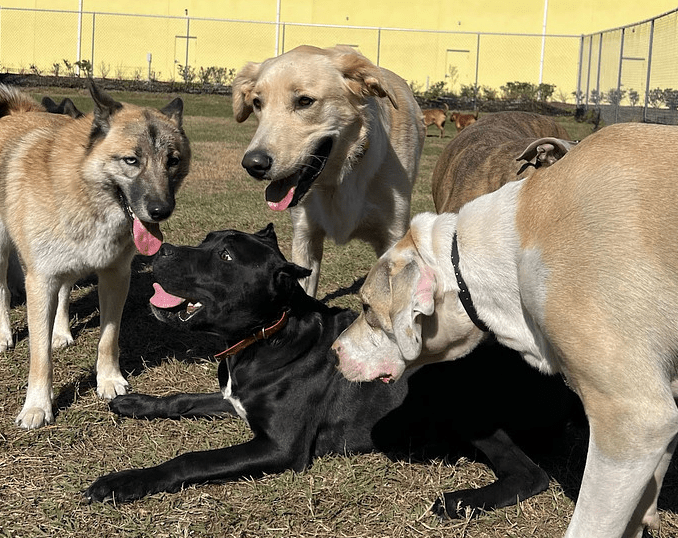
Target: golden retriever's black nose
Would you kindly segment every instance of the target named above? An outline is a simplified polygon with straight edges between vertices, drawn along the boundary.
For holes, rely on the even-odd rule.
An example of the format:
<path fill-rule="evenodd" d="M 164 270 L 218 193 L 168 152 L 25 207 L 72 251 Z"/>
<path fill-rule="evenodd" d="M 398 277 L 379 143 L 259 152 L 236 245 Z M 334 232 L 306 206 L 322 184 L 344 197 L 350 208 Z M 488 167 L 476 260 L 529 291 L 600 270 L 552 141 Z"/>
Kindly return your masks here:
<path fill-rule="evenodd" d="M 271 157 L 265 151 L 257 150 L 246 152 L 242 161 L 242 165 L 252 177 L 259 179 L 263 179 L 271 168 L 273 161 Z"/>

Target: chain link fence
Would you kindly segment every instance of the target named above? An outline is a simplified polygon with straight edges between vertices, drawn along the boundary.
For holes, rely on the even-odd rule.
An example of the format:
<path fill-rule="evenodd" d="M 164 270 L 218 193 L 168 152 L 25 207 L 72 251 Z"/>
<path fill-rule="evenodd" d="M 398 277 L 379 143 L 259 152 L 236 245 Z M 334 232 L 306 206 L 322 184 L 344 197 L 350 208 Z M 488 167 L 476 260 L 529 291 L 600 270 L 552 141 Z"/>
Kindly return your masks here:
<path fill-rule="evenodd" d="M 483 89 L 486 98 L 500 98 L 500 87 L 511 81 L 551 84 L 557 88 L 554 98 L 572 100 L 577 84 L 577 71 L 581 36 L 556 36 L 446 32 L 384 28 L 283 23 L 213 19 L 13 8 L 0 8 L 0 71 L 47 76 L 71 76 L 82 74 L 111 79 L 199 82 L 202 77 L 217 76 L 222 84 L 228 84 L 237 70 L 248 61 L 261 61 L 305 43 L 323 47 L 341 44 L 354 46 L 374 62 L 399 74 L 416 89 L 425 90 L 436 85 L 447 93 L 459 93 L 464 88 Z"/>
<path fill-rule="evenodd" d="M 605 124 L 626 121 L 640 121 L 669 124 L 678 124 L 678 9 L 654 18 L 628 26 L 582 37 L 581 57 L 578 87 L 578 102 L 588 110 L 600 111 Z"/>

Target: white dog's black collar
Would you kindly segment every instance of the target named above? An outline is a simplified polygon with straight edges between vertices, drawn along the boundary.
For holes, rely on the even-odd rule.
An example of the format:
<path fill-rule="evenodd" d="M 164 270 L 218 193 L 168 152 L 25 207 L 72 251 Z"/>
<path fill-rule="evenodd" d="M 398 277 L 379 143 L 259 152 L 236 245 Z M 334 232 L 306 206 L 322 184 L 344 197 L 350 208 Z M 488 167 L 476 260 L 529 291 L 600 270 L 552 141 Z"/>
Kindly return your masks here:
<path fill-rule="evenodd" d="M 467 314 L 471 320 L 478 328 L 484 332 L 488 332 L 489 328 L 485 324 L 478 316 L 477 312 L 473 304 L 469 290 L 461 274 L 459 266 L 459 256 L 456 231 L 453 237 L 451 257 L 454 272 L 459 289 L 458 296 Z"/>

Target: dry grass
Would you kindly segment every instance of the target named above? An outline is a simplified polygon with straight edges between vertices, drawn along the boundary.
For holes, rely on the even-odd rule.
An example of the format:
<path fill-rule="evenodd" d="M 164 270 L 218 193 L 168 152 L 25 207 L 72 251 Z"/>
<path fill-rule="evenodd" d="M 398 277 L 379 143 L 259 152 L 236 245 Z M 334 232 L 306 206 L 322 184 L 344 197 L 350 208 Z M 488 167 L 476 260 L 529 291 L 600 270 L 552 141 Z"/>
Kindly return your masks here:
<path fill-rule="evenodd" d="M 554 479 L 549 490 L 519 505 L 474 519 L 440 522 L 429 512 L 430 505 L 443 491 L 486 484 L 495 478 L 485 465 L 468 460 L 415 463 L 392 461 L 380 454 L 324 457 L 303 473 L 288 472 L 262 479 L 190 488 L 176 494 L 158 494 L 128 505 L 82 503 L 81 492 L 100 474 L 131 467 L 154 465 L 185 451 L 218 447 L 243 442 L 251 433 L 237 418 L 221 420 L 139 421 L 116 418 L 95 395 L 93 369 L 98 333 L 98 315 L 95 285 L 86 282 L 74 292 L 71 310 L 76 345 L 56 353 L 55 384 L 58 414 L 54 425 L 29 433 L 13 426 L 24 399 L 28 360 L 24 307 L 13 310 L 13 322 L 19 338 L 16 349 L 0 356 L 0 536 L 17 537 L 53 536 L 70 537 L 86 536 L 175 537 L 199 536 L 248 537 L 489 537 L 562 536 L 574 506 L 571 498 L 581 476 L 582 432 L 572 438 L 571 458 L 555 465 Z M 186 128 L 193 145 L 195 160 L 173 217 L 163 227 L 168 242 L 198 243 L 210 229 L 237 228 L 251 232 L 275 221 L 283 252 L 289 253 L 291 230 L 287 214 L 270 213 L 263 203 L 263 186 L 247 177 L 239 164 L 245 146 L 255 127 L 254 121 L 237 126 L 230 115 L 230 100 L 222 97 L 186 97 Z M 216 365 L 209 356 L 214 350 L 209 340 L 168 330 L 149 316 L 147 301 L 151 294 L 152 276 L 144 258 L 136 261 L 132 290 L 126 305 L 121 338 L 121 363 L 136 391 L 160 395 L 178 391 L 211 391 L 217 388 Z M 374 262 L 374 254 L 361 244 L 354 243 L 342 248 L 328 243 L 321 278 L 320 297 L 350 287 Z M 414 199 L 414 211 L 431 210 L 430 177 L 436 158 L 453 131 L 448 127 L 447 139 L 429 136 Z M 678 484 L 676 468 L 671 467 L 660 507 L 675 510 Z M 678 535 L 678 516 L 663 511 L 663 528 L 658 537 Z M 349 294 L 331 302 L 356 308 L 355 297 Z M 168 96 L 144 97 L 145 104 L 163 106 Z M 78 93 L 77 105 L 87 109 L 87 101 Z M 125 95 L 118 99 L 133 100 L 135 96 Z M 587 133 L 572 132 L 575 138 Z"/>

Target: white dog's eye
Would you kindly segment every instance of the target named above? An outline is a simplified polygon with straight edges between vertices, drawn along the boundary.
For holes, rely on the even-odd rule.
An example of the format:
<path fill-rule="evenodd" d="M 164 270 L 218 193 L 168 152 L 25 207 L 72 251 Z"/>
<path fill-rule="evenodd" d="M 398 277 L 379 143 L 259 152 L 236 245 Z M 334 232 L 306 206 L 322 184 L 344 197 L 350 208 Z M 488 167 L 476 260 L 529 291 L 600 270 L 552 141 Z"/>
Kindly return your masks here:
<path fill-rule="evenodd" d="M 260 99 L 256 98 L 254 98 L 252 102 L 252 105 L 255 110 L 260 110 L 261 108 L 261 103 Z"/>
<path fill-rule="evenodd" d="M 128 157 L 123 157 L 122 159 L 127 165 L 134 166 L 138 165 L 138 161 L 139 162 L 137 158 L 133 156 L 126 156 Z"/>
<path fill-rule="evenodd" d="M 297 104 L 299 108 L 306 108 L 312 105 L 315 101 L 316 100 L 312 98 L 307 96 L 302 96 L 297 99 Z"/>
<path fill-rule="evenodd" d="M 225 261 L 232 261 L 232 258 L 228 250 L 224 249 L 224 250 L 220 252 L 220 258 Z"/>

